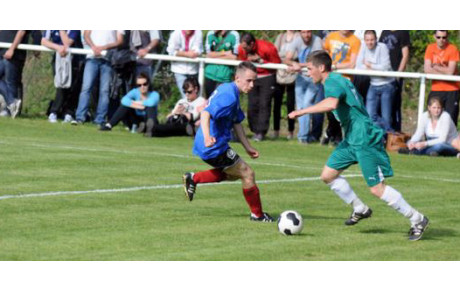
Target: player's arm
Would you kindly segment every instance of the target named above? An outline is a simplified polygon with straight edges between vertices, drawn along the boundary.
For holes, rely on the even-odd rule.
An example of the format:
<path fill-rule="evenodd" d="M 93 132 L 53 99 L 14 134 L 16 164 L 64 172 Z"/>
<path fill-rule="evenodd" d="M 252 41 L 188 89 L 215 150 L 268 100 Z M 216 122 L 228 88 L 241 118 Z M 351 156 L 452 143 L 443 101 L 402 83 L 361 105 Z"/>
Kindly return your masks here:
<path fill-rule="evenodd" d="M 314 105 L 307 108 L 302 109 L 291 112 L 288 116 L 290 119 L 294 119 L 298 117 L 302 116 L 306 114 L 320 113 L 327 112 L 334 110 L 337 108 L 339 102 L 339 98 L 329 97 Z"/>
<path fill-rule="evenodd" d="M 214 145 L 216 141 L 215 137 L 211 136 L 210 133 L 210 120 L 211 116 L 209 112 L 205 110 L 201 112 L 201 116 L 200 121 L 204 139 L 204 143 L 206 147 L 210 147 Z"/>
<path fill-rule="evenodd" d="M 241 143 L 250 157 L 254 159 L 259 157 L 259 152 L 250 145 L 249 141 L 246 136 L 243 126 L 239 123 L 237 123 L 233 125 L 233 127 L 234 131 L 238 138 Z"/>

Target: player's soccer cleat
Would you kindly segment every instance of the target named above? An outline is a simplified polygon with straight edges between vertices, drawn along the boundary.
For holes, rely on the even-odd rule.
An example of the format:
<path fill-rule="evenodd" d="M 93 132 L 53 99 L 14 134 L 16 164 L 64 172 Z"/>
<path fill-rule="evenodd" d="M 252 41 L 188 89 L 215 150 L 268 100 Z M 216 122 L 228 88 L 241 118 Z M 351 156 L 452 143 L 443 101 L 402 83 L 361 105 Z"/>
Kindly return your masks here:
<path fill-rule="evenodd" d="M 251 221 L 262 222 L 274 222 L 274 220 L 269 214 L 264 212 L 262 216 L 261 217 L 257 217 L 253 214 L 251 212 L 250 219 Z"/>
<path fill-rule="evenodd" d="M 365 212 L 361 213 L 357 213 L 353 211 L 349 219 L 345 221 L 345 225 L 349 225 L 349 226 L 357 224 L 361 219 L 363 219 L 371 217 L 372 213 L 372 211 L 369 207 Z"/>
<path fill-rule="evenodd" d="M 419 223 L 412 226 L 409 231 L 409 240 L 411 241 L 415 241 L 420 240 L 424 232 L 427 228 L 429 223 L 429 219 L 425 216 L 424 216 L 423 220 Z"/>
<path fill-rule="evenodd" d="M 196 184 L 193 180 L 193 174 L 192 172 L 188 172 L 183 175 L 183 181 L 185 194 L 187 198 L 191 201 L 193 200 L 196 189 Z"/>

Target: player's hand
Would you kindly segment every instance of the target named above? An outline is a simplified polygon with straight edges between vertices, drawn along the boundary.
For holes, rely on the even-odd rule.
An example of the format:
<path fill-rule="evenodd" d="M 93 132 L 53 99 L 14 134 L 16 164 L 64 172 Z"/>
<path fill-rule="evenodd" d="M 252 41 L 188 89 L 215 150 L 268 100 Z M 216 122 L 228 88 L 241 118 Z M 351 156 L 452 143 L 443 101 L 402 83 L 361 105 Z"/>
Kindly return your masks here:
<path fill-rule="evenodd" d="M 259 157 L 259 152 L 255 149 L 251 147 L 250 147 L 246 149 L 247 154 L 253 159 L 255 159 Z"/>
<path fill-rule="evenodd" d="M 210 137 L 205 137 L 204 139 L 205 147 L 213 147 L 211 146 L 215 145 L 216 141 L 215 137 L 209 136 Z"/>

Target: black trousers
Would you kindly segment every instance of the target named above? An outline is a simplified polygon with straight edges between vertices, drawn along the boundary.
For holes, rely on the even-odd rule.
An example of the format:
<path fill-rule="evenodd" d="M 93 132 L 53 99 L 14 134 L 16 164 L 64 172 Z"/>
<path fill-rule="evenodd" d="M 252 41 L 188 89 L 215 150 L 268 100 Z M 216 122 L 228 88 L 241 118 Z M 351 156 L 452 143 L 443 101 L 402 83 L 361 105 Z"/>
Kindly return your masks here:
<path fill-rule="evenodd" d="M 149 119 L 153 119 L 154 123 L 158 123 L 157 118 L 157 107 L 145 107 L 146 116 L 140 116 L 136 114 L 135 109 L 121 105 L 115 112 L 111 118 L 109 122 L 112 127 L 115 127 L 121 120 L 126 119 L 127 123 L 130 125 L 134 124 L 138 124 L 143 121 L 147 121 Z"/>
<path fill-rule="evenodd" d="M 327 115 L 328 122 L 328 126 L 326 130 L 326 134 L 330 141 L 336 141 L 338 142 L 342 140 L 342 133 L 341 129 L 340 124 L 335 117 L 332 112 L 328 112 Z"/>
<path fill-rule="evenodd" d="M 392 128 L 397 132 L 401 132 L 402 128 L 402 114 L 401 110 L 402 106 L 402 92 L 403 88 L 404 80 L 403 78 L 398 79 L 394 83 L 395 87 L 394 98 L 393 96 L 392 124 Z"/>
<path fill-rule="evenodd" d="M 271 100 L 275 92 L 276 80 L 275 74 L 256 79 L 254 83 L 254 87 L 248 94 L 248 121 L 250 129 L 253 133 L 265 135 L 268 132 L 271 112 Z"/>
<path fill-rule="evenodd" d="M 440 97 L 443 104 L 442 105 L 445 111 L 450 114 L 451 117 L 455 125 L 456 126 L 457 126 L 459 113 L 459 101 L 460 91 L 456 90 L 458 91 L 432 91 L 429 93 L 428 100 L 433 97 L 435 96 L 439 96 Z"/>
<path fill-rule="evenodd" d="M 280 84 L 276 84 L 275 92 L 274 96 L 273 121 L 274 130 L 276 131 L 280 130 L 281 110 L 283 99 L 284 93 L 286 92 L 287 99 L 286 100 L 287 112 L 289 113 L 295 110 L 295 83 L 289 84 Z M 288 119 L 288 131 L 292 132 L 295 128 L 295 119 Z"/>
<path fill-rule="evenodd" d="M 206 77 L 205 84 L 205 89 L 206 99 L 208 99 L 212 94 L 217 87 L 223 83 L 207 78 Z"/>
<path fill-rule="evenodd" d="M 183 136 L 187 135 L 186 128 L 187 124 L 171 123 L 166 123 L 164 124 L 158 124 L 154 126 L 152 132 L 152 136 L 157 137 L 162 137 L 179 136 Z"/>
<path fill-rule="evenodd" d="M 56 88 L 56 94 L 55 99 L 50 109 L 50 113 L 54 113 L 60 115 L 64 115 L 68 114 L 75 117 L 75 111 L 78 105 L 79 97 L 82 85 L 83 74 L 84 70 L 84 61 L 72 61 L 72 79 L 70 88 Z M 55 75 L 55 58 L 53 58 L 52 66 L 53 70 L 53 75 Z"/>

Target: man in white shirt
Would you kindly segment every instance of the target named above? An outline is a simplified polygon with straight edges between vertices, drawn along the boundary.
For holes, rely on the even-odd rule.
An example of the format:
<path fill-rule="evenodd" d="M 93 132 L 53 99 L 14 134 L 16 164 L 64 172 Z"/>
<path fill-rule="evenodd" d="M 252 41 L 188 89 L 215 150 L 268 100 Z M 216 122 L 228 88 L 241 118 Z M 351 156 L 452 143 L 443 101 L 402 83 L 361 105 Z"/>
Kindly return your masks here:
<path fill-rule="evenodd" d="M 366 98 L 366 109 L 373 121 L 383 129 L 388 132 L 393 132 L 392 123 L 393 98 L 395 90 L 394 82 L 395 78 L 381 77 L 370 77 L 370 86 Z M 359 52 L 356 64 L 356 69 L 369 70 L 390 71 L 392 70 L 389 51 L 386 45 L 382 43 L 378 43 L 376 34 L 374 30 L 366 30 L 364 38 L 365 45 L 361 46 L 360 52 Z M 381 114 L 378 113 L 380 107 Z"/>
<path fill-rule="evenodd" d="M 76 114 L 76 121 L 71 123 L 74 125 L 81 124 L 86 121 L 91 92 L 95 83 L 97 77 L 99 77 L 99 97 L 96 115 L 93 122 L 97 124 L 104 124 L 108 110 L 110 86 L 113 72 L 112 66 L 105 56 L 102 55 L 102 52 L 120 46 L 123 42 L 124 30 L 84 30 L 84 39 L 86 44 L 92 49 L 93 53 L 87 56 L 84 72 L 82 89 L 79 98 L 78 106 Z"/>
<path fill-rule="evenodd" d="M 173 56 L 191 58 L 197 58 L 202 54 L 203 50 L 202 30 L 175 30 L 170 36 L 167 49 L 168 54 Z M 184 62 L 171 62 L 171 70 L 175 75 L 176 82 L 177 86 L 181 92 L 182 98 L 186 98 L 185 94 L 182 91 L 184 81 L 189 77 L 197 77 L 199 67 L 198 63 Z"/>

